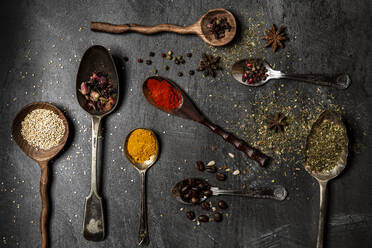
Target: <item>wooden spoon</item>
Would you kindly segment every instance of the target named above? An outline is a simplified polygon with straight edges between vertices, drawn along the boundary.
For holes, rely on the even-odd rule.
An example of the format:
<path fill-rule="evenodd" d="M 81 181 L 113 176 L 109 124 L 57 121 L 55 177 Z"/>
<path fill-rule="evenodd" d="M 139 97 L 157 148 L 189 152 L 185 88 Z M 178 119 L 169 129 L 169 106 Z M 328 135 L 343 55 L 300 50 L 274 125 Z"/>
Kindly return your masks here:
<path fill-rule="evenodd" d="M 219 135 L 226 141 L 230 143 L 237 149 L 243 152 L 251 159 L 256 161 L 263 167 L 269 158 L 258 150 L 249 146 L 246 142 L 238 138 L 232 134 L 225 131 L 220 127 L 209 121 L 195 106 L 192 102 L 190 98 L 177 86 L 169 80 L 156 76 L 147 78 L 143 84 L 143 93 L 148 102 L 157 108 L 161 110 L 170 114 L 178 116 L 186 119 L 190 119 L 200 123 L 206 126 L 215 133 Z M 149 79 L 154 79 L 160 81 L 164 80 L 177 90 L 182 93 L 182 102 L 178 108 L 174 110 L 165 109 L 155 104 L 153 100 L 147 87 L 147 83 Z"/>
<path fill-rule="evenodd" d="M 236 32 L 236 21 L 232 13 L 222 8 L 217 8 L 210 10 L 206 13 L 195 23 L 191 25 L 186 27 L 169 24 L 161 24 L 153 26 L 145 26 L 134 24 L 125 24 L 117 25 L 108 23 L 100 22 L 91 22 L 91 30 L 94 31 L 112 33 L 122 33 L 131 31 L 146 34 L 153 34 L 161 32 L 173 32 L 181 34 L 195 34 L 199 36 L 205 42 L 213 46 L 223 46 L 227 44 L 232 41 L 235 36 Z M 226 18 L 231 27 L 231 31 L 226 30 L 225 37 L 219 39 L 215 39 L 214 35 L 209 32 L 207 25 L 214 17 L 221 18 Z"/>
<path fill-rule="evenodd" d="M 40 219 L 40 228 L 42 239 L 42 243 L 41 247 L 46 248 L 48 245 L 48 237 L 47 224 L 49 212 L 48 185 L 49 185 L 48 172 L 48 162 L 59 153 L 64 146 L 68 138 L 69 133 L 69 129 L 68 122 L 65 116 L 58 108 L 51 104 L 44 102 L 35 102 L 27 105 L 22 109 L 18 113 L 14 119 L 12 125 L 12 136 L 15 141 L 24 153 L 32 159 L 37 162 L 41 169 L 40 184 L 40 193 L 42 201 L 42 207 Z M 28 144 L 21 134 L 22 125 L 21 124 L 24 119 L 29 113 L 36 109 L 45 109 L 50 110 L 57 114 L 62 121 L 65 127 L 65 132 L 63 136 L 58 145 L 47 150 L 38 149 Z"/>

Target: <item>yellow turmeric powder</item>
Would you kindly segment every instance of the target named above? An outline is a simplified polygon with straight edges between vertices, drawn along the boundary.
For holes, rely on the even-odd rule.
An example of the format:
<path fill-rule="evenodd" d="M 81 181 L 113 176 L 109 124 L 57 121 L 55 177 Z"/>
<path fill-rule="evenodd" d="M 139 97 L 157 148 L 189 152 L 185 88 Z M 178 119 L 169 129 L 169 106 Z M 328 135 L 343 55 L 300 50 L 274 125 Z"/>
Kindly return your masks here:
<path fill-rule="evenodd" d="M 143 163 L 151 158 L 152 155 L 155 155 L 158 149 L 157 144 L 156 138 L 153 133 L 152 131 L 144 129 L 135 129 L 130 135 L 127 142 L 127 151 L 130 156 L 133 160 L 134 162 L 139 163 Z"/>

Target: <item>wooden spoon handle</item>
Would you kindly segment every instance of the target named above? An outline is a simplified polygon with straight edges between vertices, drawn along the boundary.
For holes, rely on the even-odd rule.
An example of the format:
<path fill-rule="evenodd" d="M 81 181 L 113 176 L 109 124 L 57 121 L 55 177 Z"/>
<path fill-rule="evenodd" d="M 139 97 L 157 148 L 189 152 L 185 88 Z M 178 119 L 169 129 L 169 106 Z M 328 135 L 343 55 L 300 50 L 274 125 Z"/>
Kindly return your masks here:
<path fill-rule="evenodd" d="M 245 153 L 248 157 L 249 158 L 256 161 L 263 167 L 268 159 L 269 158 L 258 150 L 249 146 L 246 142 L 238 138 L 232 134 L 225 131 L 220 127 L 214 124 L 207 120 L 200 122 L 210 129 L 214 132 L 219 135 L 226 141 L 232 144 L 237 149 Z"/>
<path fill-rule="evenodd" d="M 47 225 L 49 213 L 49 202 L 48 191 L 49 179 L 47 162 L 40 162 L 39 164 L 41 168 L 40 187 L 40 192 L 42 203 L 42 207 L 40 219 L 40 228 L 42 239 L 42 248 L 47 248 L 48 246 L 48 236 Z"/>
<path fill-rule="evenodd" d="M 153 34 L 161 32 L 173 32 L 181 34 L 198 34 L 197 30 L 196 25 L 193 25 L 185 27 L 169 24 L 161 24 L 153 26 L 145 26 L 134 24 L 123 24 L 119 25 L 101 22 L 91 22 L 91 30 L 94 31 L 110 33 L 122 33 L 130 31 L 137 32 L 145 34 Z"/>

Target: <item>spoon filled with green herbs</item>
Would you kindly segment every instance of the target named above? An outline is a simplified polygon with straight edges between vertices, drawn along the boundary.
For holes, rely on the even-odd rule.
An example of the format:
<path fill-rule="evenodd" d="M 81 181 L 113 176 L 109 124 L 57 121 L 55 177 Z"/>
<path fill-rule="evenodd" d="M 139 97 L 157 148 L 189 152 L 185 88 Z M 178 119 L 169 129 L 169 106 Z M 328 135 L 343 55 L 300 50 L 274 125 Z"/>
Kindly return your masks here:
<path fill-rule="evenodd" d="M 305 152 L 305 168 L 307 172 L 317 180 L 320 186 L 320 209 L 318 225 L 317 248 L 323 248 L 323 243 L 326 207 L 326 188 L 328 181 L 338 176 L 343 170 L 347 164 L 348 146 L 348 139 L 345 125 L 342 121 L 340 115 L 332 111 L 326 110 L 321 114 L 313 125 L 307 140 Z"/>

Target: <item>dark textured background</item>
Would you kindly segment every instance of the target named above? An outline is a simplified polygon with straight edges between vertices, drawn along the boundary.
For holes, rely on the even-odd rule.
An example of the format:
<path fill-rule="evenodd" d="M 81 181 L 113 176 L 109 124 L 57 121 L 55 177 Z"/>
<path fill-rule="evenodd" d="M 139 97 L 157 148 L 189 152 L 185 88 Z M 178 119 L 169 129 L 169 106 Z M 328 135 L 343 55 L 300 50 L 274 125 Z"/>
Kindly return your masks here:
<path fill-rule="evenodd" d="M 194 56 L 183 68 L 195 67 L 201 52 L 211 50 L 198 37 L 163 34 L 150 37 L 137 34 L 113 35 L 94 33 L 89 30 L 89 21 L 96 20 L 118 23 L 133 22 L 147 24 L 168 23 L 191 24 L 209 9 L 221 6 L 232 11 L 241 25 L 247 25 L 251 16 L 263 23 L 260 31 L 274 23 L 287 25 L 290 39 L 285 48 L 273 55 L 269 49 L 263 53 L 270 62 L 280 64 L 281 68 L 299 72 L 349 72 L 354 82 L 346 92 L 323 88 L 321 98 L 327 100 L 329 93 L 333 95 L 335 103 L 343 107 L 352 145 L 359 144 L 359 152 L 352 152 L 348 166 L 340 178 L 330 183 L 327 247 L 372 247 L 372 180 L 371 153 L 372 112 L 371 5 L 370 0 L 358 1 L 221 1 L 39 1 L 1 1 L 0 23 L 1 27 L 0 102 L 1 111 L 0 178 L 0 247 L 38 247 L 40 242 L 38 221 L 40 212 L 39 181 L 39 167 L 19 149 L 9 136 L 12 119 L 24 105 L 34 101 L 49 101 L 64 110 L 71 123 L 72 134 L 70 142 L 61 156 L 51 163 L 52 176 L 51 193 L 52 207 L 50 222 L 52 247 L 135 247 L 138 229 L 139 195 L 138 172 L 131 167 L 119 149 L 128 131 L 138 127 L 152 128 L 158 134 L 161 144 L 161 157 L 148 174 L 148 207 L 151 247 L 315 247 L 319 198 L 318 185 L 303 169 L 296 171 L 291 163 L 282 166 L 292 172 L 285 176 L 271 164 L 266 168 L 260 168 L 215 135 L 196 123 L 171 117 L 158 111 L 145 102 L 141 92 L 141 84 L 153 69 L 135 62 L 138 57 L 146 58 L 151 50 L 158 54 L 154 61 L 162 67 L 160 52 L 171 50 L 183 55 L 192 49 Z M 80 57 L 91 44 L 105 45 L 117 58 L 130 57 L 122 73 L 122 101 L 118 109 L 110 116 L 104 119 L 103 150 L 102 194 L 106 203 L 107 237 L 103 242 L 93 244 L 83 239 L 81 232 L 84 200 L 89 191 L 90 175 L 90 119 L 77 104 L 74 85 Z M 250 175 L 262 175 L 254 183 L 269 183 L 273 180 L 287 187 L 290 197 L 283 202 L 236 198 L 225 198 L 230 205 L 230 216 L 219 224 L 209 223 L 195 228 L 195 224 L 187 220 L 180 211 L 181 205 L 171 198 L 170 191 L 172 184 L 188 176 L 200 176 L 192 167 L 193 162 L 200 159 L 228 163 L 231 168 L 247 168 Z M 163 75 L 173 79 L 187 91 L 203 112 L 220 125 L 234 131 L 238 128 L 223 121 L 237 119 L 245 113 L 232 107 L 234 102 L 245 103 L 256 94 L 267 94 L 284 82 L 273 82 L 263 87 L 252 90 L 237 83 L 224 72 L 216 80 L 204 79 L 199 75 L 177 78 L 177 70 L 173 68 Z M 298 90 L 311 99 L 318 87 L 289 81 L 281 91 Z M 242 176 L 230 177 L 222 185 L 226 187 L 240 187 L 242 182 L 253 183 Z M 214 153 L 203 148 L 207 145 L 216 145 L 220 149 Z M 227 157 L 227 151 L 236 154 L 234 161 Z M 249 56 L 243 52 L 240 57 Z M 291 178 L 293 170 L 297 175 Z"/>

